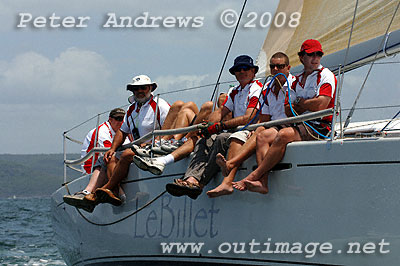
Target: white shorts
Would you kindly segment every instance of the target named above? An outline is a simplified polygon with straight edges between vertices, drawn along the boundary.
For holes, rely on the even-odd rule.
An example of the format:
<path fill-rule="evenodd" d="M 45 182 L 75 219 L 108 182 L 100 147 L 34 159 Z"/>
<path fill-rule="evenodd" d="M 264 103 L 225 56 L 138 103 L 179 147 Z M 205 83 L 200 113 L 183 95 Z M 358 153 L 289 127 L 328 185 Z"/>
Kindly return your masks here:
<path fill-rule="evenodd" d="M 250 134 L 251 132 L 247 130 L 241 130 L 243 131 L 238 131 L 231 134 L 228 139 L 228 142 L 230 142 L 232 138 L 242 141 L 244 143 L 250 138 L 251 134 Z"/>

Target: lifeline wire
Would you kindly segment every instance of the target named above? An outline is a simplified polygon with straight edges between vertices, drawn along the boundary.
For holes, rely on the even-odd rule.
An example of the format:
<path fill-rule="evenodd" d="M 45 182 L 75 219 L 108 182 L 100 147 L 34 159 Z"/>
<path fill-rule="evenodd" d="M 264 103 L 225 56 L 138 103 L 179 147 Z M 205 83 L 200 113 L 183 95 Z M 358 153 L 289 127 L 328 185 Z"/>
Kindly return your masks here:
<path fill-rule="evenodd" d="M 380 44 L 373 60 L 368 71 L 363 83 L 357 96 L 353 104 L 352 108 L 349 113 L 347 117 L 344 125 L 343 130 L 345 130 L 348 125 L 350 122 L 350 121 L 355 109 L 355 107 L 358 101 L 365 86 L 367 80 L 374 64 L 378 55 L 380 51 L 379 47 L 382 47 L 383 43 L 384 45 L 385 38 L 382 38 L 381 44 Z M 388 32 L 396 14 L 398 10 L 400 4 L 400 0 L 399 1 L 393 15 L 389 24 L 384 35 L 386 36 Z"/>

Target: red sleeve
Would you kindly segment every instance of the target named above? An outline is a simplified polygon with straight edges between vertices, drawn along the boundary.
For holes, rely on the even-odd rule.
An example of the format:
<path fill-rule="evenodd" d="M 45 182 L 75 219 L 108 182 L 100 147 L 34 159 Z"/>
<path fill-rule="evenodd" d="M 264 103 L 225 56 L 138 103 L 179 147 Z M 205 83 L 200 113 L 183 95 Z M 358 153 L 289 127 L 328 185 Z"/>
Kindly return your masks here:
<path fill-rule="evenodd" d="M 248 106 L 247 105 L 247 109 L 252 108 L 257 108 L 258 102 L 258 97 L 254 96 L 250 99 Z"/>
<path fill-rule="evenodd" d="M 108 140 L 105 140 L 103 143 L 104 147 L 108 148 L 111 147 L 112 143 Z"/>
<path fill-rule="evenodd" d="M 332 87 L 329 83 L 326 83 L 322 84 L 319 91 L 319 95 L 331 97 L 332 99 Z"/>

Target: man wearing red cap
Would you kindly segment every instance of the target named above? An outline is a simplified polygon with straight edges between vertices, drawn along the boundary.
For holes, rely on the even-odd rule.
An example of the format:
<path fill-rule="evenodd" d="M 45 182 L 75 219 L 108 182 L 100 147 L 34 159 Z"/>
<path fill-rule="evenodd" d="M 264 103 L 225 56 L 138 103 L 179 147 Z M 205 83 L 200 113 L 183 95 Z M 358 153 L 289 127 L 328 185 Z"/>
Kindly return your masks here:
<path fill-rule="evenodd" d="M 303 71 L 300 75 L 296 76 L 296 80 L 293 82 L 292 87 L 296 95 L 288 95 L 285 104 L 285 111 L 288 116 L 294 116 L 290 107 L 290 98 L 296 97 L 293 105 L 292 105 L 294 112 L 298 115 L 322 110 L 334 107 L 334 101 L 336 85 L 337 81 L 333 73 L 328 69 L 323 67 L 320 63 L 323 52 L 320 42 L 316 40 L 310 39 L 305 41 L 302 45 L 299 54 L 299 58 L 304 67 Z M 284 156 L 287 144 L 295 141 L 319 139 L 322 136 L 327 136 L 330 130 L 330 126 L 332 121 L 332 115 L 321 119 L 307 121 L 308 125 L 304 123 L 287 125 L 280 129 L 278 133 L 274 139 L 265 139 L 266 143 L 257 141 L 257 145 L 268 147 L 264 158 L 257 168 L 245 178 L 240 181 L 235 183 L 234 187 L 240 190 L 247 190 L 264 194 L 268 193 L 268 176 L 269 172 L 275 165 L 279 163 Z"/>

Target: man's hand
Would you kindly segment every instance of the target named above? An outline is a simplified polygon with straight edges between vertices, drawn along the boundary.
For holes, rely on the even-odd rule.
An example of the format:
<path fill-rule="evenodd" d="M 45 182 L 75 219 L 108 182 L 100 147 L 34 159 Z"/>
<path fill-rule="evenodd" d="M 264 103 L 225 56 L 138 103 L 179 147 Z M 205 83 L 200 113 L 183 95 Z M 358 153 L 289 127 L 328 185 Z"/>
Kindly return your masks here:
<path fill-rule="evenodd" d="M 104 155 L 104 160 L 107 164 L 111 159 L 112 157 L 115 153 L 115 151 L 111 149 L 107 151 Z"/>
<path fill-rule="evenodd" d="M 212 134 L 216 134 L 220 132 L 226 128 L 224 123 L 220 122 L 215 122 L 217 123 L 209 123 L 208 127 L 202 129 L 201 131 L 201 135 L 205 138 L 209 138 Z"/>

